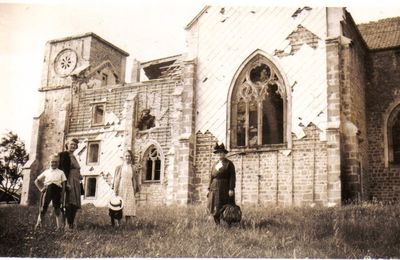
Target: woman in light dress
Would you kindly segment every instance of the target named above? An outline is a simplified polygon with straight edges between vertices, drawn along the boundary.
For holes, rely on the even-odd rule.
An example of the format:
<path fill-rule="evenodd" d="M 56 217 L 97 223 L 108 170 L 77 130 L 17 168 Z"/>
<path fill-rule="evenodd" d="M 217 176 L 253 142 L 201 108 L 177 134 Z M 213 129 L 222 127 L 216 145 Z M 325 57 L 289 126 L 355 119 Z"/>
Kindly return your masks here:
<path fill-rule="evenodd" d="M 135 194 L 140 191 L 141 183 L 140 172 L 140 168 L 133 164 L 133 155 L 130 150 L 126 150 L 123 154 L 123 164 L 116 167 L 114 178 L 114 183 L 113 187 L 116 196 L 119 196 L 123 199 L 124 203 L 123 215 L 125 215 L 126 223 L 131 224 L 132 218 L 136 216 L 136 205 Z"/>

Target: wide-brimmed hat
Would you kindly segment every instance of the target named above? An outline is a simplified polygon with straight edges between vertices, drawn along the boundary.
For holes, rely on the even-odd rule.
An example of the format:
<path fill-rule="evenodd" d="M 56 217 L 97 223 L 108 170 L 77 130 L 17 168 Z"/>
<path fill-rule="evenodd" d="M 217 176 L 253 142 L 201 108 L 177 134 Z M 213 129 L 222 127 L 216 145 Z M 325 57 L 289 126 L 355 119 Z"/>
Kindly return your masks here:
<path fill-rule="evenodd" d="M 223 153 L 227 154 L 229 151 L 225 149 L 225 147 L 223 143 L 220 145 L 219 146 L 217 142 L 215 146 L 214 145 L 214 149 L 213 153 Z"/>
<path fill-rule="evenodd" d="M 112 197 L 108 205 L 108 208 L 112 210 L 117 211 L 122 209 L 124 205 L 123 204 L 123 199 L 121 197 L 117 196 L 116 197 Z"/>

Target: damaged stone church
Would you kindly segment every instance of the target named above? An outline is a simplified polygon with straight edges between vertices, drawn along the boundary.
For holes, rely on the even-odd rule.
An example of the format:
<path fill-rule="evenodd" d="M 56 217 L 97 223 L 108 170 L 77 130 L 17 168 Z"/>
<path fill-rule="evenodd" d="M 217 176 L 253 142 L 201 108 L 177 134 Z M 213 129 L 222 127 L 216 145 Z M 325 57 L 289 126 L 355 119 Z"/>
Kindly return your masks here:
<path fill-rule="evenodd" d="M 185 54 L 143 62 L 134 61 L 130 83 L 125 82 L 126 60 L 129 54 L 95 34 L 91 33 L 49 41 L 46 46 L 41 86 L 41 113 L 34 117 L 30 159 L 24 168 L 22 204 L 35 203 L 38 195 L 32 182 L 48 163 L 49 155 L 63 150 L 66 140 L 78 137 L 79 145 L 75 152 L 80 161 L 85 191 L 83 196 L 84 202 L 104 207 L 112 193 L 111 187 L 115 168 L 120 162 L 124 148 L 134 151 L 135 163 L 142 166 L 142 189 L 137 198 L 140 203 L 174 204 L 205 203 L 211 165 L 216 158 L 212 151 L 216 142 L 223 142 L 230 152 L 227 157 L 234 162 L 236 169 L 236 203 L 292 206 L 307 205 L 336 205 L 348 200 L 398 200 L 400 194 L 400 17 L 357 25 L 345 8 L 301 7 L 226 7 L 207 6 L 186 26 L 187 48 Z"/>

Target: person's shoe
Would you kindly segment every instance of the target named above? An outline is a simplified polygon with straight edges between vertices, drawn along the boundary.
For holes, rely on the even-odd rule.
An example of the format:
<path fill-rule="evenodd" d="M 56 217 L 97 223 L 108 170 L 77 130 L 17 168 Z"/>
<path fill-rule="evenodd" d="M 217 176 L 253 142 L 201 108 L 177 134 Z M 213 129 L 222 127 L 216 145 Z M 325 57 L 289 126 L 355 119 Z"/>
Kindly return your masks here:
<path fill-rule="evenodd" d="M 220 219 L 218 217 L 214 216 L 214 221 L 218 226 L 220 223 Z"/>
<path fill-rule="evenodd" d="M 34 230 L 38 230 L 42 225 L 41 226 L 41 222 L 37 222 L 34 228 Z"/>
<path fill-rule="evenodd" d="M 73 230 L 73 226 L 68 224 L 65 226 L 65 231 L 68 232 L 72 232 Z"/>

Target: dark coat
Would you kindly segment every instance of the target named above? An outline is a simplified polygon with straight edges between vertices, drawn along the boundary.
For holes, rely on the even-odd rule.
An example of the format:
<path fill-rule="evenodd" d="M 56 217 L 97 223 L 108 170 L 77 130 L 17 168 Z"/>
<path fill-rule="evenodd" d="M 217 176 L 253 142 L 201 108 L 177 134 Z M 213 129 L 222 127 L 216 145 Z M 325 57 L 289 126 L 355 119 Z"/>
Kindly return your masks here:
<path fill-rule="evenodd" d="M 64 151 L 59 153 L 59 164 L 58 168 L 63 171 L 67 179 L 68 179 L 70 171 L 71 163 L 71 161 L 70 156 L 68 151 Z"/>
<path fill-rule="evenodd" d="M 214 164 L 211 170 L 209 188 L 208 186 L 209 191 L 208 198 L 208 206 L 210 213 L 215 215 L 224 205 L 230 203 L 234 199 L 229 197 L 229 190 L 234 191 L 235 187 L 236 177 L 234 164 L 228 159 L 224 159 L 222 162 L 222 167 L 217 170 L 216 167 L 219 161 Z"/>
<path fill-rule="evenodd" d="M 68 151 L 64 151 L 59 153 L 59 164 L 58 168 L 63 171 L 67 179 L 66 192 L 66 203 L 69 203 L 74 205 L 80 208 L 81 202 L 81 200 L 80 195 L 84 195 L 84 191 L 82 181 L 81 183 L 82 177 L 79 171 L 79 177 L 75 176 L 76 177 L 70 177 L 71 167 L 71 159 L 70 155 Z"/>

